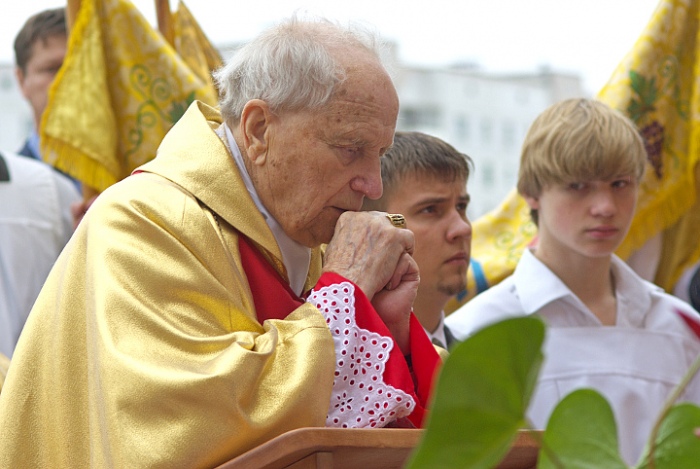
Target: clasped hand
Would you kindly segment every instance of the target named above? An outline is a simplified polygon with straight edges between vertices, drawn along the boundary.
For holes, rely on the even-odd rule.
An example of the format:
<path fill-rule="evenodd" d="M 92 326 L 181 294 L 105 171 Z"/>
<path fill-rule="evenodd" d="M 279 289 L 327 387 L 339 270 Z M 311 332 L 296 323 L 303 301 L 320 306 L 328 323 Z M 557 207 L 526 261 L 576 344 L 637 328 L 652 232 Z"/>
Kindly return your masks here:
<path fill-rule="evenodd" d="M 356 284 L 370 300 L 377 312 L 389 329 L 403 353 L 408 353 L 409 345 L 409 326 L 410 314 L 416 295 L 419 282 L 419 269 L 412 256 L 414 245 L 414 236 L 410 230 L 397 228 L 392 225 L 383 212 L 345 212 L 339 219 L 332 239 L 328 245 L 325 254 L 324 271 L 335 272 Z"/>

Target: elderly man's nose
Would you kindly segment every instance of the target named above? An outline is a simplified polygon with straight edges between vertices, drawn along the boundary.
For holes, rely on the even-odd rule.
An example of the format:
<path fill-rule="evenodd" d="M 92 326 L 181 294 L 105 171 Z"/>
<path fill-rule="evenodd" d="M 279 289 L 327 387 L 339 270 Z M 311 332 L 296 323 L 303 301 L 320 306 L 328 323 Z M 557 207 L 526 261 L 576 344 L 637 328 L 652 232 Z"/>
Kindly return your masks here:
<path fill-rule="evenodd" d="M 351 180 L 350 185 L 352 190 L 359 192 L 371 199 L 378 199 L 381 197 L 383 190 L 381 175 L 381 167 L 378 158 L 376 162 L 377 163 L 367 164 L 361 173 Z"/>

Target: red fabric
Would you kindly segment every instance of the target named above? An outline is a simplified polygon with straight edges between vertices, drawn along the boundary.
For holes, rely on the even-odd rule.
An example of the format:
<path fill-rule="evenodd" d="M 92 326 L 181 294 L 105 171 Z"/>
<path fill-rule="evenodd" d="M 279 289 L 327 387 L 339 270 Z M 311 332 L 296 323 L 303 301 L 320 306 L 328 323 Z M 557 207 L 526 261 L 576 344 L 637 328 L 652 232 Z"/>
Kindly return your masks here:
<path fill-rule="evenodd" d="M 425 410 L 432 394 L 432 388 L 435 381 L 436 375 L 442 362 L 440 357 L 424 329 L 413 313 L 411 314 L 410 335 L 410 343 L 413 373 L 414 372 L 417 389 L 417 394 L 422 405 L 420 419 L 420 424 L 424 423 L 426 415 Z"/>
<path fill-rule="evenodd" d="M 257 318 L 260 323 L 269 319 L 283 319 L 293 311 L 303 304 L 304 300 L 295 294 L 288 284 L 256 247 L 244 236 L 239 235 L 239 249 L 243 268 L 249 283 L 255 306 Z"/>
<path fill-rule="evenodd" d="M 410 325 L 410 343 L 412 367 L 411 371 L 399 347 L 393 347 L 386 365 L 383 378 L 386 383 L 411 395 L 417 406 L 408 418 L 415 427 L 420 427 L 425 420 L 427 403 L 430 397 L 435 374 L 441 362 L 440 358 L 416 317 L 411 312 Z M 257 318 L 261 323 L 268 319 L 282 319 L 304 303 L 303 299 L 296 295 L 291 289 L 288 284 L 256 247 L 245 236 L 239 235 L 239 246 L 242 265 L 247 277 L 255 305 Z M 355 288 L 355 319 L 358 326 L 386 337 L 391 337 L 390 332 L 362 290 L 354 284 Z M 324 273 L 315 286 L 315 290 L 349 281 L 336 273 Z"/>
<path fill-rule="evenodd" d="M 694 317 L 689 316 L 688 314 L 681 310 L 676 310 L 676 311 L 684 321 L 689 328 L 694 332 L 696 336 L 700 339 L 700 318 Z"/>
<path fill-rule="evenodd" d="M 411 312 L 410 329 L 410 344 L 413 375 L 399 347 L 393 347 L 386 365 L 383 377 L 384 382 L 411 395 L 417 406 L 408 418 L 415 427 L 421 427 L 425 420 L 427 404 L 429 400 L 434 377 L 441 361 L 433 345 L 416 317 Z M 364 293 L 358 286 L 353 284 L 355 288 L 355 320 L 359 327 L 379 334 L 386 337 L 392 337 L 390 332 Z M 323 273 L 316 286 L 315 290 L 332 285 L 350 281 L 335 273 Z"/>

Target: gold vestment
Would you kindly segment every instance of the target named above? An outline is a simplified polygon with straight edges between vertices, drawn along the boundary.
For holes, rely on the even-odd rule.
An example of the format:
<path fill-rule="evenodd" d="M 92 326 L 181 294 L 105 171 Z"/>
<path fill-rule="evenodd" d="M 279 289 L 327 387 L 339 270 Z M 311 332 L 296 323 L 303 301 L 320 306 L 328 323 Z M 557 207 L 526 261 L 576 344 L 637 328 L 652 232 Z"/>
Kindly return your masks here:
<path fill-rule="evenodd" d="M 213 129 L 222 124 L 218 111 L 195 102 L 163 141 L 155 159 L 140 168 L 139 172 L 110 187 L 97 199 L 53 268 L 25 326 L 0 397 L 0 467 L 213 467 L 290 429 L 324 425 L 333 383 L 335 358 L 333 340 L 321 312 L 306 302 L 283 320 L 257 321 L 253 302 L 238 250 L 238 232 L 253 240 L 286 279 L 277 242 L 248 193 L 232 157 Z M 320 250 L 315 249 L 305 290 L 312 287 L 321 273 Z"/>

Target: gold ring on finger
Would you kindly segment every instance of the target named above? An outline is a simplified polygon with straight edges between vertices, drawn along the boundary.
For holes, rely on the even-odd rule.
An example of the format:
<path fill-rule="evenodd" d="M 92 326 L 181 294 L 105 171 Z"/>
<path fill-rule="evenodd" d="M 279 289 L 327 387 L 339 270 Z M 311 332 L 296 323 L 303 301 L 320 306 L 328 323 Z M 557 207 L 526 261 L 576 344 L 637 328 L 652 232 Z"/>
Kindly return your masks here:
<path fill-rule="evenodd" d="M 406 228 L 406 225 L 407 226 L 405 217 L 401 214 L 386 214 L 386 216 L 392 224 L 394 226 L 398 228 Z"/>

